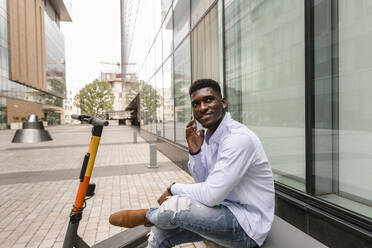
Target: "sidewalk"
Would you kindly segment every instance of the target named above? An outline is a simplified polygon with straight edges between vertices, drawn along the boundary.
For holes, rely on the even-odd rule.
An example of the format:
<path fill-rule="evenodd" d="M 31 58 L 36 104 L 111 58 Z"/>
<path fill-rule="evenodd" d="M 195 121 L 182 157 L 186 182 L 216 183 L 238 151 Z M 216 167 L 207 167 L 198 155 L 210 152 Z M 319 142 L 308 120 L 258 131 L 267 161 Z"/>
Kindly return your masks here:
<path fill-rule="evenodd" d="M 11 143 L 15 131 L 11 130 L 0 131 L 0 247 L 62 247 L 71 208 L 75 198 L 79 181 L 78 179 L 83 158 L 88 149 L 91 127 L 87 125 L 77 125 L 73 126 L 59 126 L 47 128 L 54 141 L 30 144 L 19 144 Z M 79 228 L 79 235 L 90 245 L 112 236 L 125 229 L 110 225 L 108 221 L 110 214 L 121 209 L 138 208 L 145 208 L 158 206 L 156 200 L 172 181 L 190 183 L 194 180 L 185 172 L 180 169 L 161 153 L 157 153 L 158 168 L 148 168 L 149 160 L 149 145 L 138 135 L 137 144 L 133 144 L 133 129 L 125 126 L 110 126 L 104 128 L 91 181 L 96 184 L 96 195 L 88 201 Z M 182 245 L 177 247 L 207 247 L 203 242 Z"/>

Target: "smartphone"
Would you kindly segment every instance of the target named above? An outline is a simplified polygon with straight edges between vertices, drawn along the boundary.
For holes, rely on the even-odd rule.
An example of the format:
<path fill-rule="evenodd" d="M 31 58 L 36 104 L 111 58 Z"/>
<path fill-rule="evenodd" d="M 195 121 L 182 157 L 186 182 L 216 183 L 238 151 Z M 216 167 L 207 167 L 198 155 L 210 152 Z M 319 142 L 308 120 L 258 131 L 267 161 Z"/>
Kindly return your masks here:
<path fill-rule="evenodd" d="M 204 130 L 205 132 L 205 129 L 196 119 L 194 115 L 194 113 L 192 113 L 194 119 L 195 127 L 196 125 L 196 130 Z"/>

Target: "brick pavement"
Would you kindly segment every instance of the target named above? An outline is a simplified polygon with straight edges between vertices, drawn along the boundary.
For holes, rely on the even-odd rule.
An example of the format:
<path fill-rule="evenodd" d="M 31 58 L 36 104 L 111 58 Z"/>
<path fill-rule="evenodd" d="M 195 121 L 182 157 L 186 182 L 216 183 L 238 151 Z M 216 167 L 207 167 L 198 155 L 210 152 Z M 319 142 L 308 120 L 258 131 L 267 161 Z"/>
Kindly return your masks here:
<path fill-rule="evenodd" d="M 79 182 L 78 177 L 83 157 L 87 150 L 90 138 L 91 127 L 87 125 L 77 125 L 73 126 L 65 126 L 47 127 L 54 141 L 30 144 L 16 144 L 10 143 L 15 132 L 11 130 L 0 131 L 0 247 L 62 247 L 64 237 L 69 219 L 69 215 Z M 96 170 L 93 174 L 91 181 L 97 184 L 95 196 L 88 201 L 79 228 L 79 235 L 90 245 L 112 236 L 125 229 L 109 225 L 108 219 L 111 213 L 122 209 L 139 208 L 145 208 L 157 206 L 156 199 L 172 181 L 189 183 L 193 181 L 189 175 L 180 169 L 161 153 L 157 153 L 159 169 L 150 169 L 146 167 L 149 162 L 149 145 L 138 136 L 138 144 L 132 144 L 133 128 L 122 126 L 104 127 L 104 129 L 95 165 Z M 207 247 L 203 242 L 185 244 L 177 247 Z"/>

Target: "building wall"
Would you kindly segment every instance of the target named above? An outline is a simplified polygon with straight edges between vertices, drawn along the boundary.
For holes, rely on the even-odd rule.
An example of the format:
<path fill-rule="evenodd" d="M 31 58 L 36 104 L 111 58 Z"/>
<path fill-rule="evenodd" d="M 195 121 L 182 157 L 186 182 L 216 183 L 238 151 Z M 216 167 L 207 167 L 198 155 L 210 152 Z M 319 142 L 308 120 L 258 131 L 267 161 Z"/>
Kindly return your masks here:
<path fill-rule="evenodd" d="M 372 31 L 370 23 L 372 16 L 372 4 L 368 1 L 321 1 L 218 0 L 214 1 L 198 0 L 159 1 L 141 6 L 139 16 L 147 16 L 137 20 L 138 27 L 146 26 L 146 31 L 137 29 L 137 39 L 133 44 L 143 41 L 141 48 L 146 51 L 138 73 L 139 81 L 143 82 L 140 111 L 142 136 L 152 142 L 158 140 L 159 149 L 184 168 L 187 161 L 187 145 L 183 133 L 191 114 L 188 89 L 192 81 L 202 78 L 212 78 L 219 81 L 233 118 L 245 124 L 260 137 L 273 169 L 277 192 L 277 214 L 331 247 L 350 247 L 354 241 L 360 248 L 372 243 L 372 183 L 370 179 L 372 158 L 369 149 L 372 145 L 371 90 L 372 67 L 371 62 L 372 51 L 369 47 L 371 43 Z M 348 232 L 347 238 L 336 236 Z M 285 209 L 298 209 L 288 213 Z M 334 232 L 328 234 L 327 227 Z"/>
<path fill-rule="evenodd" d="M 79 124 L 80 122 L 80 121 L 72 119 L 70 115 L 74 114 L 80 115 L 80 108 L 78 108 L 75 106 L 74 105 L 74 96 L 78 93 L 72 93 L 74 92 L 70 91 L 67 94 L 66 99 L 63 100 L 63 113 L 62 124 Z"/>
<path fill-rule="evenodd" d="M 22 83 L 37 89 L 45 91 L 46 89 L 45 53 L 45 42 L 44 19 L 44 3 L 40 0 L 33 1 L 21 0 L 16 1 L 8 1 L 9 5 L 9 29 L 10 37 L 9 41 L 11 46 L 10 55 L 10 72 L 11 70 L 10 79 L 17 82 Z"/>
<path fill-rule="evenodd" d="M 61 117 L 63 117 L 62 101 L 66 94 L 65 77 L 64 50 L 64 40 L 63 35 L 59 28 L 59 23 L 60 19 L 57 13 L 49 1 L 33 0 L 10 1 L 0 0 L 0 88 L 1 104 L 0 129 L 5 129 L 13 119 L 13 114 L 8 114 L 7 112 L 13 113 L 14 111 L 8 103 L 12 103 L 13 99 L 19 100 L 20 108 L 32 110 L 38 110 L 41 105 L 48 124 L 60 124 Z M 28 104 L 34 107 L 29 108 Z M 20 114 L 25 115 L 22 111 Z"/>
<path fill-rule="evenodd" d="M 35 103 L 20 100 L 8 98 L 7 101 L 7 124 L 9 125 L 13 122 L 20 122 L 24 118 L 28 119 L 26 118 L 31 114 L 35 114 L 38 116 L 39 120 L 42 118 L 44 119 L 43 105 Z M 16 121 L 15 117 L 19 118 Z"/>

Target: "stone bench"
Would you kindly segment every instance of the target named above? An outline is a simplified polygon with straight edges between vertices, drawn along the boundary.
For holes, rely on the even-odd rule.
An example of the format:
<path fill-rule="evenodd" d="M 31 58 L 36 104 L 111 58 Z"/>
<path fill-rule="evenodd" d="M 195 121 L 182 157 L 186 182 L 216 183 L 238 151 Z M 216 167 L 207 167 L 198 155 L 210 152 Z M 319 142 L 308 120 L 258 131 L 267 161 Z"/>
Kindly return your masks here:
<path fill-rule="evenodd" d="M 328 247 L 313 238 L 277 216 L 276 215 L 273 224 L 269 234 L 262 247 L 265 248 L 299 248 L 297 247 L 306 248 L 325 248 Z"/>
<path fill-rule="evenodd" d="M 326 248 L 327 247 L 307 234 L 301 231 L 292 225 L 285 221 L 279 217 L 275 216 L 274 222 L 271 229 L 269 234 L 262 247 L 267 248 Z M 112 247 L 119 248 L 146 247 L 147 234 L 150 230 L 148 227 L 140 226 L 135 228 L 129 229 L 120 233 L 93 246 L 92 248 L 99 248 Z M 213 248 L 217 248 L 222 247 L 209 241 L 205 241 L 207 247 Z"/>

